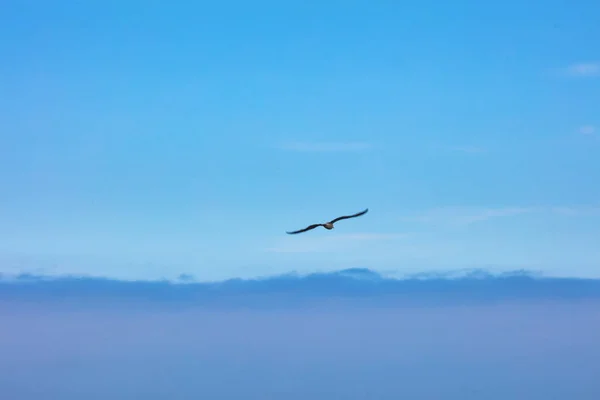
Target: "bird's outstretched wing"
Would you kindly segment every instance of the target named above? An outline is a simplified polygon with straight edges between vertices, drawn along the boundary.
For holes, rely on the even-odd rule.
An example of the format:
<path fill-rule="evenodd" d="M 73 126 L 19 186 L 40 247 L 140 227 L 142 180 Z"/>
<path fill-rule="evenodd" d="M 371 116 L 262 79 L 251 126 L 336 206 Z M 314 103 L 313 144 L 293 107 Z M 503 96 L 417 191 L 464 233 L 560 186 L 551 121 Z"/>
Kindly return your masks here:
<path fill-rule="evenodd" d="M 341 216 L 330 221 L 330 223 L 334 223 L 340 220 L 352 218 L 361 216 L 367 213 L 368 212 L 368 208 L 356 214 L 355 214 L 347 216 Z"/>
<path fill-rule="evenodd" d="M 324 225 L 322 224 L 313 224 L 303 229 L 295 231 L 290 232 L 286 232 L 286 233 L 291 234 L 295 234 L 305 232 L 309 230 L 311 230 L 315 228 Z"/>

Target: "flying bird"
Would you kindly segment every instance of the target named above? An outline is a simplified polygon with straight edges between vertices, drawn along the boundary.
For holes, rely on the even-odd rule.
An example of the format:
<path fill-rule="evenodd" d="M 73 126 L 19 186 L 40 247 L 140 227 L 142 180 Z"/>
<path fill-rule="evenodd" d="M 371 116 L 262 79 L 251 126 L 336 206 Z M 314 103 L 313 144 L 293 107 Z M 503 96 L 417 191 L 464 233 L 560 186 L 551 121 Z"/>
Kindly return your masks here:
<path fill-rule="evenodd" d="M 368 208 L 364 210 L 355 214 L 346 216 L 341 216 L 330 221 L 325 223 L 312 224 L 305 228 L 295 231 L 285 233 L 292 234 L 296 234 L 308 231 L 320 226 L 324 227 L 325 229 L 330 230 L 334 228 L 334 223 L 341 220 L 358 217 L 363 215 L 368 212 Z"/>

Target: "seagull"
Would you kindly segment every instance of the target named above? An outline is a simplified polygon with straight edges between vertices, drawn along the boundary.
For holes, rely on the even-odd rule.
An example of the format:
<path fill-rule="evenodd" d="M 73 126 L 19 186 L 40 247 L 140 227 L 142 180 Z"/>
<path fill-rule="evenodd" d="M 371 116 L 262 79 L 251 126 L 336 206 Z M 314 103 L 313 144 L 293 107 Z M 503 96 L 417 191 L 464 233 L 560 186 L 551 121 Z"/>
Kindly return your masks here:
<path fill-rule="evenodd" d="M 320 226 L 324 227 L 325 229 L 330 230 L 334 228 L 334 223 L 341 220 L 346 219 L 358 217 L 363 215 L 368 212 L 368 207 L 367 209 L 352 215 L 345 216 L 341 216 L 330 221 L 325 223 L 313 224 L 303 229 L 285 233 L 292 234 L 296 234 L 308 231 Z"/>

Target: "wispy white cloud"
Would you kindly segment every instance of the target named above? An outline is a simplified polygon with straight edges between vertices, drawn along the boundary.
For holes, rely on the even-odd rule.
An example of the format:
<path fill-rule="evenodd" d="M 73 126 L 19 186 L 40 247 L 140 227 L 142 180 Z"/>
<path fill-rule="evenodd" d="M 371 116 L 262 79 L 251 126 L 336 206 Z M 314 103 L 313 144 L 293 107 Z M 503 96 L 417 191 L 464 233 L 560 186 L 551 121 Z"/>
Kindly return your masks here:
<path fill-rule="evenodd" d="M 425 223 L 440 223 L 458 225 L 463 225 L 488 220 L 493 218 L 508 217 L 526 213 L 534 211 L 534 209 L 527 207 L 439 207 L 422 212 L 412 216 L 405 217 L 402 219 Z"/>
<path fill-rule="evenodd" d="M 440 207 L 424 211 L 411 216 L 402 217 L 403 220 L 432 224 L 467 225 L 492 219 L 512 217 L 525 214 L 538 213 L 546 213 L 573 216 L 600 216 L 600 206 L 542 206 L 538 207 Z"/>
<path fill-rule="evenodd" d="M 485 153 L 487 151 L 484 148 L 475 146 L 453 146 L 449 148 L 451 149 L 450 150 L 459 152 L 475 154 Z"/>
<path fill-rule="evenodd" d="M 586 135 L 588 136 L 597 134 L 596 133 L 596 127 L 592 125 L 584 125 L 579 128 L 579 133 L 581 133 L 582 135 Z"/>
<path fill-rule="evenodd" d="M 343 240 L 348 241 L 353 240 L 357 241 L 378 240 L 386 240 L 406 238 L 410 235 L 406 233 L 370 233 L 366 232 L 364 233 L 352 233 L 333 236 L 329 239 L 334 240 Z"/>
<path fill-rule="evenodd" d="M 565 69 L 566 74 L 570 76 L 577 77 L 595 77 L 600 76 L 600 62 L 583 62 L 579 63 L 576 63 L 569 66 Z"/>
<path fill-rule="evenodd" d="M 572 216 L 600 216 L 600 206 L 555 206 L 551 207 L 542 208 L 541 211 L 549 212 L 551 213 Z"/>
<path fill-rule="evenodd" d="M 370 143 L 362 142 L 287 142 L 280 145 L 278 147 L 284 150 L 303 152 L 353 152 L 367 150 L 373 147 Z"/>
<path fill-rule="evenodd" d="M 308 236 L 309 234 L 303 237 L 301 236 L 287 237 L 279 240 L 275 246 L 266 249 L 267 252 L 276 253 L 307 253 L 322 252 L 339 251 L 359 245 L 360 243 L 367 242 L 403 239 L 411 235 L 404 233 L 375 233 L 364 232 L 360 233 L 338 234 L 333 233 L 327 236 Z"/>

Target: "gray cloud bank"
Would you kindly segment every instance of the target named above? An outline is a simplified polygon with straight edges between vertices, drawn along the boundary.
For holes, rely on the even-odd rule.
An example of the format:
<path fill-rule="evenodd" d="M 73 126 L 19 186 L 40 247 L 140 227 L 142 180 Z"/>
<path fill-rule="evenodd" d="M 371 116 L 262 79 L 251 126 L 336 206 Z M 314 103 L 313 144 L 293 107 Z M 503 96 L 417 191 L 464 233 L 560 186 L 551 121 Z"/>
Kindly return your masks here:
<path fill-rule="evenodd" d="M 304 275 L 286 275 L 250 280 L 237 279 L 213 283 L 194 282 L 192 277 L 184 274 L 178 282 L 135 282 L 79 277 L 49 277 L 25 275 L 0 279 L 0 398 L 14 400 L 55 399 L 171 400 L 204 399 L 227 400 L 242 399 L 337 399 L 360 400 L 432 399 L 447 400 L 561 399 L 594 400 L 600 398 L 597 361 L 600 357 L 600 281 L 585 279 L 543 278 L 523 271 L 497 275 L 478 270 L 448 274 L 422 274 L 401 279 L 391 279 L 366 269 L 352 269 L 335 272 Z"/>
<path fill-rule="evenodd" d="M 0 301 L 44 302 L 67 304 L 69 300 L 76 300 L 75 304 L 110 304 L 115 301 L 121 304 L 152 303 L 166 305 L 186 305 L 232 307 L 285 307 L 327 302 L 332 303 L 348 301 L 371 305 L 432 305 L 465 304 L 531 300 L 581 300 L 600 299 L 600 280 L 594 279 L 540 277 L 526 271 L 517 271 L 500 274 L 492 274 L 484 270 L 473 270 L 456 273 L 423 273 L 399 279 L 386 277 L 369 269 L 356 268 L 332 272 L 302 275 L 292 274 L 253 279 L 234 279 L 218 282 L 195 282 L 190 275 L 182 274 L 180 282 L 160 281 L 124 281 L 105 278 L 62 276 L 54 277 L 26 274 L 0 280 Z"/>

